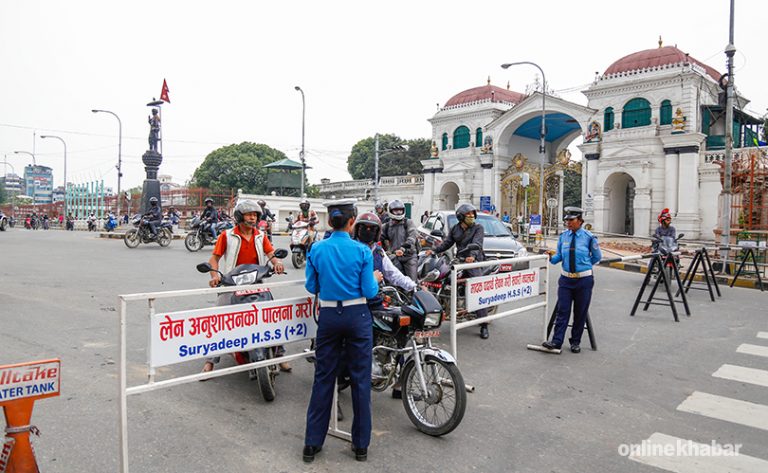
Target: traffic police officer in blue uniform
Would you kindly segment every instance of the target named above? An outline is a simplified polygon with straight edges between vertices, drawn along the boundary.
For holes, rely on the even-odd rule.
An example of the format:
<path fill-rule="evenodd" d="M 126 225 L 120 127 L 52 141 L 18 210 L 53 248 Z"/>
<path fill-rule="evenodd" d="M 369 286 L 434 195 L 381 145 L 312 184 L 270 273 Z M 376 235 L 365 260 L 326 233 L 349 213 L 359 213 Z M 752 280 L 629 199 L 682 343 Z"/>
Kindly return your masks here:
<path fill-rule="evenodd" d="M 555 323 L 551 341 L 545 341 L 542 346 L 548 349 L 558 349 L 562 346 L 567 329 L 572 305 L 574 316 L 570 340 L 570 348 L 573 353 L 580 353 L 580 343 L 591 298 L 594 281 L 592 270 L 592 266 L 600 261 L 602 257 L 597 238 L 588 231 L 581 228 L 583 223 L 583 210 L 577 207 L 566 207 L 564 217 L 568 230 L 560 235 L 556 252 L 550 258 L 551 263 L 556 264 L 562 261 L 562 271 L 558 283 L 557 317 Z"/>
<path fill-rule="evenodd" d="M 358 461 L 366 461 L 371 432 L 371 408 L 370 404 L 373 330 L 371 315 L 366 301 L 377 296 L 380 273 L 374 274 L 372 253 L 368 247 L 352 239 L 350 235 L 357 214 L 354 198 L 323 203 L 328 208 L 328 221 L 334 231 L 328 239 L 314 243 L 307 257 L 305 288 L 311 293 L 319 295 L 319 315 L 316 342 L 316 357 L 314 381 L 308 410 L 303 457 L 304 462 L 312 462 L 315 456 L 322 448 L 328 428 L 338 367 L 342 360 L 350 372 L 354 418 L 352 425 L 352 448 Z"/>

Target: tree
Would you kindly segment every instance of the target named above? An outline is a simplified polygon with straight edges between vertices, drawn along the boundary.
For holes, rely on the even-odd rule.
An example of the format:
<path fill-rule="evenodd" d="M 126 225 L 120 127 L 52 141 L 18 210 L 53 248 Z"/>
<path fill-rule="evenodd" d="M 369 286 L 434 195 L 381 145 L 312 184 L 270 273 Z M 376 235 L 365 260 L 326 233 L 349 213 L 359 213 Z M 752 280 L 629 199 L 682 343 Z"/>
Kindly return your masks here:
<path fill-rule="evenodd" d="M 423 169 L 419 161 L 430 157 L 431 140 L 421 138 L 409 140 L 404 140 L 393 134 L 379 135 L 379 176 L 404 175 L 408 173 L 421 173 Z M 373 179 L 375 174 L 375 137 L 369 137 L 357 142 L 353 147 L 347 162 L 348 170 L 353 179 Z M 385 156 L 383 150 L 387 150 L 399 145 L 409 145 L 408 151 L 402 152 L 388 152 Z"/>
<path fill-rule="evenodd" d="M 564 172 L 564 179 L 563 183 L 564 187 L 563 200 L 563 208 L 571 206 L 581 207 L 582 204 L 581 199 L 581 192 L 582 178 L 581 174 L 571 169 L 566 169 Z"/>
<path fill-rule="evenodd" d="M 7 196 L 4 184 L 3 186 L 0 186 L 0 204 L 2 204 L 6 203 L 7 199 Z"/>
<path fill-rule="evenodd" d="M 266 194 L 266 188 L 267 170 L 263 168 L 264 165 L 287 158 L 284 153 L 267 145 L 247 142 L 232 144 L 215 150 L 208 154 L 203 162 L 194 172 L 191 185 L 210 189 L 214 191 L 227 191 L 241 189 L 246 193 Z"/>

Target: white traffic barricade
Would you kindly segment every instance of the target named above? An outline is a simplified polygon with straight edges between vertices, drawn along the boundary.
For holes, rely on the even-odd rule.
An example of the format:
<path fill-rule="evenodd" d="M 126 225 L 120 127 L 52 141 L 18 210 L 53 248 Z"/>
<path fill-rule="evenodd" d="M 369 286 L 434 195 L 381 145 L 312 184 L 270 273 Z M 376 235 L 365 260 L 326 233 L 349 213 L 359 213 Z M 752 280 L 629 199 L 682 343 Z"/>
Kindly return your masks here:
<path fill-rule="evenodd" d="M 457 334 L 458 330 L 510 316 L 538 309 L 542 309 L 542 340 L 546 338 L 546 331 L 548 320 L 548 294 L 549 272 L 547 255 L 535 255 L 519 258 L 511 258 L 470 263 L 454 264 L 451 274 L 451 309 L 450 313 L 451 327 L 451 353 L 457 360 Z M 514 302 L 542 295 L 545 299 L 481 318 L 457 323 L 457 273 L 462 270 L 508 264 L 518 265 L 525 262 L 529 263 L 529 269 L 468 278 L 464 280 L 466 309 L 472 313 L 476 310 Z"/>
<path fill-rule="evenodd" d="M 276 363 L 314 356 L 314 351 L 306 351 L 281 357 L 277 360 L 271 359 L 173 378 L 155 381 L 155 371 L 157 367 L 257 348 L 305 341 L 315 337 L 317 328 L 314 317 L 314 297 L 305 292 L 303 279 L 274 283 L 122 295 L 118 296 L 119 309 L 119 432 L 121 473 L 128 473 L 128 433 L 127 397 L 133 395 L 272 365 Z M 217 294 L 239 291 L 259 291 L 293 286 L 301 296 L 243 304 L 157 313 L 155 307 L 155 300 Z M 127 387 L 127 303 L 132 301 L 148 301 L 149 331 L 147 349 L 147 383 Z M 347 439 L 349 434 L 339 430 L 334 411 L 334 422 L 328 432 L 332 435 Z"/>

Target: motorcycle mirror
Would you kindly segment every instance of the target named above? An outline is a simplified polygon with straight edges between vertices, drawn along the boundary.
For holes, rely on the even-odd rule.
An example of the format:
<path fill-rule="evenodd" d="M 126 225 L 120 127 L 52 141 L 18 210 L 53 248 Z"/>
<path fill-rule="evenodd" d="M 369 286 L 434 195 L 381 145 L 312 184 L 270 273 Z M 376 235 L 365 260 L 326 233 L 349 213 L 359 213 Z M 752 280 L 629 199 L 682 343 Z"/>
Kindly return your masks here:
<path fill-rule="evenodd" d="M 288 251 L 285 249 L 277 249 L 275 252 L 275 257 L 277 257 L 279 259 L 283 259 L 287 257 L 288 255 Z"/>
<path fill-rule="evenodd" d="M 208 262 L 204 262 L 206 263 L 201 263 L 196 266 L 196 268 L 199 272 L 204 273 L 205 273 L 209 272 L 213 270 L 211 266 Z"/>
<path fill-rule="evenodd" d="M 444 233 L 440 230 L 436 229 L 431 231 L 430 235 L 433 236 L 440 238 L 442 238 L 444 237 Z"/>
<path fill-rule="evenodd" d="M 677 238 L 677 239 L 681 239 L 683 238 L 685 234 L 684 233 L 680 233 Z"/>
<path fill-rule="evenodd" d="M 466 248 L 466 250 L 471 251 L 476 251 L 481 249 L 481 248 L 478 244 L 474 243 L 470 243 Z"/>

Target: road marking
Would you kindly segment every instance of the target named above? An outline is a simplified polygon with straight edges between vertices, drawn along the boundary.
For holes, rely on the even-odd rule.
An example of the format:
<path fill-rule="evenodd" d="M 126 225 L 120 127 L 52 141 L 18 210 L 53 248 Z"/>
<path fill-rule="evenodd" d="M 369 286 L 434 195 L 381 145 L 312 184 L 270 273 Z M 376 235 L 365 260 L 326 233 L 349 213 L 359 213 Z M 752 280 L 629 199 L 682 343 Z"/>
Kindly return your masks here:
<path fill-rule="evenodd" d="M 660 452 L 666 449 L 675 449 L 679 444 L 689 449 L 688 452 L 704 452 L 710 445 L 698 443 L 656 432 L 643 442 L 643 452 L 647 455 L 638 455 L 632 454 L 628 457 L 634 461 L 661 469 L 678 473 L 755 473 L 768 471 L 768 461 L 738 453 L 738 455 L 726 456 L 694 456 L 690 453 L 676 456 L 652 455 L 655 449 Z"/>
<path fill-rule="evenodd" d="M 727 364 L 725 364 L 718 369 L 712 376 L 730 380 L 753 384 L 761 386 L 768 387 L 768 371 L 764 370 L 750 368 Z"/>
<path fill-rule="evenodd" d="M 758 332 L 757 337 L 759 338 L 768 339 L 768 332 Z"/>
<path fill-rule="evenodd" d="M 768 430 L 768 406 L 696 391 L 677 407 L 677 410 L 701 415 L 765 430 Z"/>
<path fill-rule="evenodd" d="M 743 344 L 738 347 L 736 351 L 739 353 L 741 353 L 759 356 L 768 357 L 768 347 L 759 345 L 747 344 Z"/>

